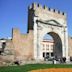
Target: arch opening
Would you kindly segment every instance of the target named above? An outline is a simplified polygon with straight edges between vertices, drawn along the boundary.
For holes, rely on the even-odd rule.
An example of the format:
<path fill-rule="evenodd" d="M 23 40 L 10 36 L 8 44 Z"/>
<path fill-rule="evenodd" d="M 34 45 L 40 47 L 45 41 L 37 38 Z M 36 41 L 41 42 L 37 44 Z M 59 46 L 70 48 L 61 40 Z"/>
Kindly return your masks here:
<path fill-rule="evenodd" d="M 53 32 L 48 32 L 50 33 L 45 34 L 43 38 L 43 49 L 42 54 L 43 58 L 46 57 L 50 57 L 48 58 L 53 57 L 58 58 L 62 58 L 62 43 L 61 39 L 58 34 Z"/>

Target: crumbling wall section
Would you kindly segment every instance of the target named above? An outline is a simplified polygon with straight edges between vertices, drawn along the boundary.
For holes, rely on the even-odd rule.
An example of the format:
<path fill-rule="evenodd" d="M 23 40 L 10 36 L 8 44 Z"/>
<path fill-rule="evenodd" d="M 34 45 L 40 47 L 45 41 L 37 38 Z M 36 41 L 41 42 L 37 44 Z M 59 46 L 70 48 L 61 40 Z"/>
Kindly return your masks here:
<path fill-rule="evenodd" d="M 21 34 L 19 30 L 17 29 L 13 29 L 13 39 L 12 39 L 15 51 L 15 55 L 17 60 L 19 59 L 24 60 L 28 60 L 33 58 L 33 31 L 31 29 L 28 34 Z"/>

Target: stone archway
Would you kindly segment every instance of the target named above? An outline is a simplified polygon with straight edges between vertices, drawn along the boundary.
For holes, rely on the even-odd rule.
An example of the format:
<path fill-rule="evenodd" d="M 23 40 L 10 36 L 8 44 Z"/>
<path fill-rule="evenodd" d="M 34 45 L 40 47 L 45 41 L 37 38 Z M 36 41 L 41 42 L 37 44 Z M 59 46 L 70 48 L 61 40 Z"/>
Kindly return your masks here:
<path fill-rule="evenodd" d="M 61 57 L 66 57 L 68 60 L 68 35 L 67 26 L 66 17 L 66 13 L 53 9 L 49 8 L 45 6 L 44 7 L 39 4 L 33 3 L 33 4 L 29 6 L 29 11 L 28 9 L 29 14 L 28 17 L 29 15 L 28 22 L 28 31 L 31 30 L 33 30 L 34 38 L 33 37 L 34 42 L 33 40 L 34 44 L 34 59 L 42 59 L 41 46 L 41 40 L 43 40 L 43 36 L 48 33 L 54 38 L 55 44 L 57 48 L 54 49 L 59 49 L 60 47 L 61 51 L 60 57 L 63 56 Z"/>
<path fill-rule="evenodd" d="M 54 41 L 54 56 L 57 56 L 57 58 L 61 58 L 62 56 L 62 43 L 61 39 L 58 34 L 57 34 L 53 32 L 49 32 L 48 34 L 49 34 L 53 37 Z"/>
<path fill-rule="evenodd" d="M 53 37 L 54 41 L 54 45 L 55 43 L 54 48 L 54 55 L 58 57 L 58 58 L 65 57 L 68 59 L 68 45 L 67 41 L 68 41 L 67 35 L 67 31 L 65 30 L 68 29 L 58 23 L 56 20 L 50 20 L 47 22 L 40 20 L 37 19 L 37 17 L 35 17 L 34 30 L 34 55 L 36 59 L 43 59 L 41 50 L 42 46 L 41 47 L 41 42 L 43 39 L 44 35 L 48 33 L 49 34 Z M 48 24 L 48 22 L 49 22 L 49 23 Z M 50 25 L 50 23 L 51 23 L 51 24 Z"/>
<path fill-rule="evenodd" d="M 53 39 L 53 52 L 51 50 L 50 48 L 52 47 L 50 47 L 51 45 L 49 47 L 50 50 L 44 50 L 44 52 L 42 49 L 42 55 L 44 53 L 46 53 L 45 57 L 46 56 L 48 52 L 48 54 L 50 53 L 53 53 L 53 55 L 54 56 L 58 58 L 62 58 L 62 43 L 61 39 L 58 34 L 57 34 L 54 32 L 48 32 L 50 33 L 46 33 L 49 34 Z M 48 51 L 50 51 L 52 52 L 50 52 Z M 45 47 L 46 49 L 46 46 Z M 45 51 L 46 51 L 47 52 L 45 52 Z M 50 54 L 50 55 L 51 55 L 52 54 Z"/>

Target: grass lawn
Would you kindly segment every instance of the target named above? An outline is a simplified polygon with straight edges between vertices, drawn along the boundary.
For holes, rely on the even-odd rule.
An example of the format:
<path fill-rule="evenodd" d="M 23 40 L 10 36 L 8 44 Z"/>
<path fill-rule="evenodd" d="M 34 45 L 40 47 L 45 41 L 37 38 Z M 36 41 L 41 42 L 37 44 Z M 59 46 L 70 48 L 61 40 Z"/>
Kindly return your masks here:
<path fill-rule="evenodd" d="M 41 69 L 52 68 L 72 68 L 72 65 L 68 65 L 64 64 L 66 65 L 62 64 L 55 64 L 57 65 L 51 64 L 26 64 L 28 65 L 16 66 L 8 66 L 0 67 L 0 72 L 27 72 L 31 70 Z"/>

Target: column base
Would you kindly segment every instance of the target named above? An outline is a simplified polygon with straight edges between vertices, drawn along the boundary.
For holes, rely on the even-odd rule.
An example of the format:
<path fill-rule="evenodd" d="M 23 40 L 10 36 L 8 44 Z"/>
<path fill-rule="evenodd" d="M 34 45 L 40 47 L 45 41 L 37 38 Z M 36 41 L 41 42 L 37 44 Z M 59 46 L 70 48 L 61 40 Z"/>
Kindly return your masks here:
<path fill-rule="evenodd" d="M 70 57 L 68 57 L 70 56 L 66 57 L 66 62 L 70 62 Z"/>

